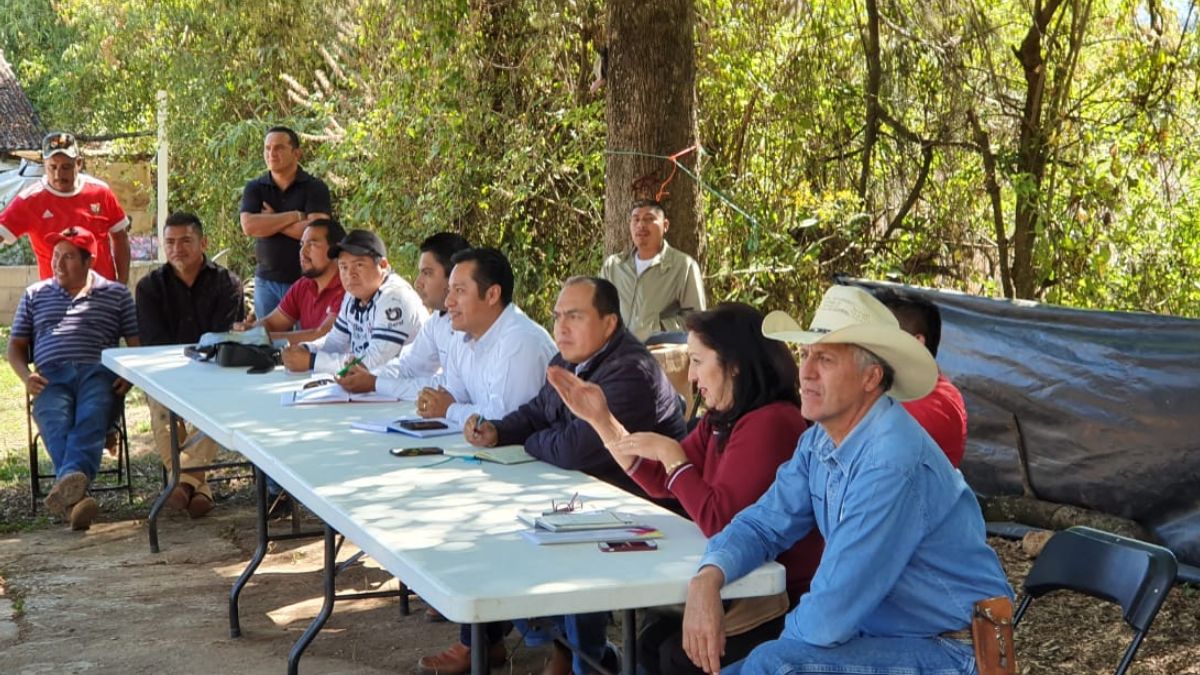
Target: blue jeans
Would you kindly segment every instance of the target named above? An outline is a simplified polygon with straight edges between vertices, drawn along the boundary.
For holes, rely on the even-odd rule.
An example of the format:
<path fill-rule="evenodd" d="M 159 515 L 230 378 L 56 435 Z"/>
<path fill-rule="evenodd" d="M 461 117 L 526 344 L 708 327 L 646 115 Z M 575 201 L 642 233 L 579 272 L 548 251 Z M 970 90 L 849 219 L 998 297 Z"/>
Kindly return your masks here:
<path fill-rule="evenodd" d="M 942 638 L 899 638 L 863 637 L 854 639 L 835 647 L 824 648 L 811 645 L 799 640 L 783 638 L 763 643 L 753 650 L 746 659 L 722 669 L 722 675 L 789 675 L 799 673 L 853 673 L 859 675 L 975 675 L 977 671 L 972 644 Z"/>
<path fill-rule="evenodd" d="M 514 626 L 523 636 L 524 643 L 531 646 L 537 646 L 551 642 L 556 638 L 562 638 L 574 648 L 581 650 L 599 664 L 604 655 L 607 641 L 606 630 L 609 616 L 607 612 L 598 612 L 560 616 L 544 617 L 538 621 L 551 623 L 552 628 L 549 632 L 531 628 L 529 620 L 514 620 Z M 572 650 L 572 671 L 577 675 L 588 673 L 594 670 Z M 625 658 L 634 658 L 631 654 Z"/>
<path fill-rule="evenodd" d="M 101 364 L 76 364 L 67 363 L 38 367 L 38 371 L 49 383 L 33 401 L 33 414 L 45 445 L 54 465 L 56 478 L 60 479 L 68 473 L 83 472 L 91 481 L 98 471 L 116 396 L 113 390 L 115 375 Z"/>
<path fill-rule="evenodd" d="M 256 319 L 260 321 L 268 316 L 279 304 L 291 285 L 290 283 L 269 280 L 256 276 L 254 280 L 254 307 Z"/>

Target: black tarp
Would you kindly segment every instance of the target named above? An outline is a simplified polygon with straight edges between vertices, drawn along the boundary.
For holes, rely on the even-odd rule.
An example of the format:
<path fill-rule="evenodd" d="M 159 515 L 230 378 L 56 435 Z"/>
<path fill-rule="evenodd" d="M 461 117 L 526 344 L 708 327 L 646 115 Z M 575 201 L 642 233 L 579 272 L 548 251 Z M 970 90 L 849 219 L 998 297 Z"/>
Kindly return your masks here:
<path fill-rule="evenodd" d="M 1087 508 L 1135 520 L 1155 533 L 1182 561 L 1200 565 L 1200 321 L 1142 313 L 1082 310 L 1029 302 L 988 299 L 954 292 L 843 278 L 840 283 L 894 287 L 930 300 L 940 308 L 944 328 L 937 362 L 962 392 L 968 409 L 969 433 L 962 470 L 971 487 L 982 496 L 1022 493 L 1017 449 L 1018 433 L 1025 443 L 1032 485 L 1039 499 Z"/>

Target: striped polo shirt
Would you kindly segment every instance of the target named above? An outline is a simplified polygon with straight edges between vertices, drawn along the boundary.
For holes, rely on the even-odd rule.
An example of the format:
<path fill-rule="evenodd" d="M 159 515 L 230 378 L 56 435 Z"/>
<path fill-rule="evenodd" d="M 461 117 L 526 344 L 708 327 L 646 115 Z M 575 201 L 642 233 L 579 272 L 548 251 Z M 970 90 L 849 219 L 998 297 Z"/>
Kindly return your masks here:
<path fill-rule="evenodd" d="M 136 337 L 138 333 L 135 304 L 129 291 L 125 286 L 89 270 L 90 291 L 74 299 L 52 277 L 29 286 L 19 302 L 11 328 L 12 337 L 29 339 L 33 342 L 34 363 L 44 364 L 69 363 L 89 364 L 98 363 L 103 349 L 117 346 L 120 338 Z"/>

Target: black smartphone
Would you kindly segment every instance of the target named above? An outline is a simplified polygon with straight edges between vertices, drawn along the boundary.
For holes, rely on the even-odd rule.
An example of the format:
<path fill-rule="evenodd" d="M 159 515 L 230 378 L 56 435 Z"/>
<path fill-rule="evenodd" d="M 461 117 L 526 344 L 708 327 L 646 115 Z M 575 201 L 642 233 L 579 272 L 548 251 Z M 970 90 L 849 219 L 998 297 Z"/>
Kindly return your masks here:
<path fill-rule="evenodd" d="M 439 455 L 443 454 L 443 449 L 438 447 L 426 446 L 427 447 L 396 448 L 392 448 L 388 451 L 391 455 L 399 457 L 407 457 L 433 455 Z"/>
<path fill-rule="evenodd" d="M 407 420 L 399 423 L 399 426 L 405 429 L 413 431 L 435 430 L 446 429 L 447 425 L 441 422 L 432 420 Z"/>
<path fill-rule="evenodd" d="M 657 543 L 646 540 L 640 541 L 614 542 L 601 542 L 597 545 L 602 552 L 621 552 L 650 551 L 658 549 Z"/>

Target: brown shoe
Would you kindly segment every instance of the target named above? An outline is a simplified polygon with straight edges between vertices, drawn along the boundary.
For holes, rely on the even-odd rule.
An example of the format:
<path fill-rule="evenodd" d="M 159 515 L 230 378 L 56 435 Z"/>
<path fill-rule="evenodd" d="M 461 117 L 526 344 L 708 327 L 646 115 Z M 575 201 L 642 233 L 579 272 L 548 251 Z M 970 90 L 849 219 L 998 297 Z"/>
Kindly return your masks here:
<path fill-rule="evenodd" d="M 191 518 L 199 518 L 208 514 L 214 507 L 214 503 L 211 497 L 207 494 L 197 491 L 192 496 L 187 505 L 187 510 Z"/>
<path fill-rule="evenodd" d="M 105 450 L 110 457 L 116 457 L 118 453 L 118 445 L 119 437 L 117 431 L 111 431 L 107 433 L 105 440 Z"/>
<path fill-rule="evenodd" d="M 98 504 L 94 498 L 87 496 L 78 501 L 72 508 L 70 513 L 69 522 L 72 530 L 81 531 L 89 529 L 99 510 Z"/>
<path fill-rule="evenodd" d="M 165 503 L 165 507 L 176 511 L 188 509 L 189 505 L 194 493 L 194 489 L 191 485 L 180 483 L 172 490 Z"/>
<path fill-rule="evenodd" d="M 552 645 L 553 651 L 551 655 L 546 661 L 541 675 L 571 675 L 573 665 L 571 651 L 555 641 Z"/>
<path fill-rule="evenodd" d="M 421 657 L 417 665 L 417 675 L 464 675 L 471 671 L 470 654 L 470 647 L 460 643 L 456 643 L 437 655 Z M 502 641 L 489 646 L 488 651 L 488 663 L 491 668 L 503 665 L 507 659 L 507 651 L 505 645 Z"/>
<path fill-rule="evenodd" d="M 85 497 L 89 481 L 85 474 L 81 472 L 71 472 L 54 484 L 44 500 L 44 504 L 50 513 L 60 519 L 67 518 L 68 511 L 76 504 Z"/>

